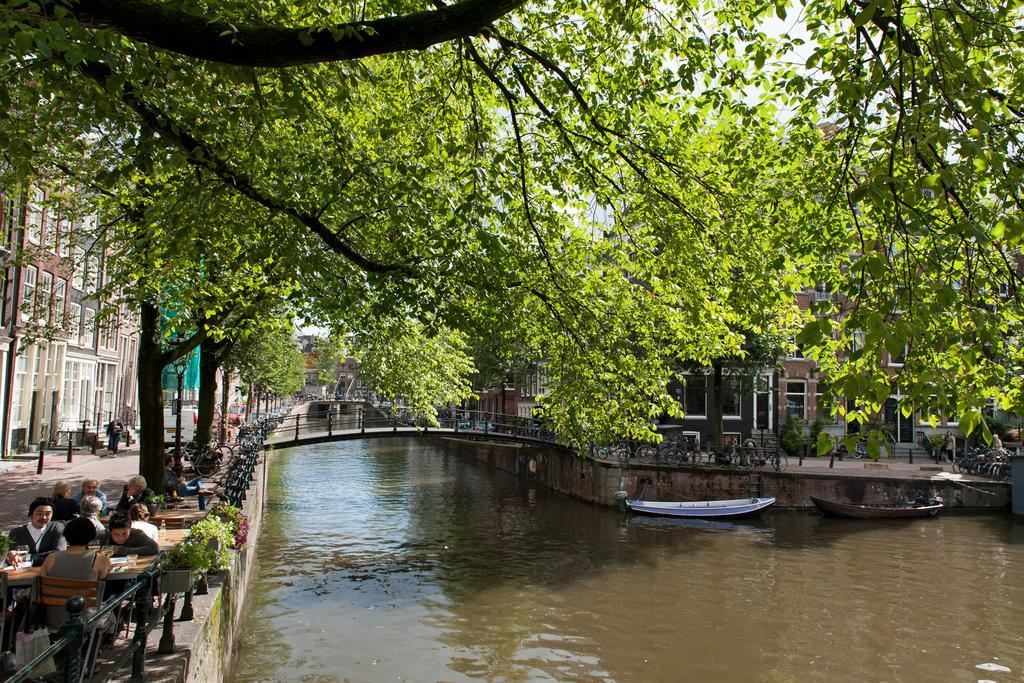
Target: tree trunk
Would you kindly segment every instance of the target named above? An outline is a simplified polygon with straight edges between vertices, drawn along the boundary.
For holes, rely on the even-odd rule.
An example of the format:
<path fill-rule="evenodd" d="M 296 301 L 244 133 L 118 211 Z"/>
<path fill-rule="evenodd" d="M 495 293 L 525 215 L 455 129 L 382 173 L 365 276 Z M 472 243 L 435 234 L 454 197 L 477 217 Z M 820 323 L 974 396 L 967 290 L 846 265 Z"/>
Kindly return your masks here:
<path fill-rule="evenodd" d="M 162 385 L 163 357 L 160 329 L 160 314 L 158 308 L 149 304 L 143 304 L 141 308 L 140 335 L 138 356 L 139 430 L 139 443 L 140 449 L 139 472 L 146 480 L 149 486 L 158 492 L 162 491 L 164 479 L 164 450 L 163 395 Z"/>
<path fill-rule="evenodd" d="M 219 362 L 219 351 L 223 344 L 219 344 L 206 337 L 202 342 L 200 346 L 199 379 L 199 397 L 196 430 L 194 440 L 200 444 L 209 444 L 212 440 L 212 430 L 215 406 L 215 396 L 217 389 L 217 373 Z"/>
<path fill-rule="evenodd" d="M 227 427 L 229 404 L 230 372 L 227 367 L 222 367 L 222 382 L 221 413 L 219 429 L 219 445 L 225 445 L 227 438 Z"/>
<path fill-rule="evenodd" d="M 723 369 L 721 361 L 715 361 L 713 364 L 710 416 L 712 445 L 719 446 L 723 444 L 724 438 L 724 428 L 722 410 L 723 374 Z"/>

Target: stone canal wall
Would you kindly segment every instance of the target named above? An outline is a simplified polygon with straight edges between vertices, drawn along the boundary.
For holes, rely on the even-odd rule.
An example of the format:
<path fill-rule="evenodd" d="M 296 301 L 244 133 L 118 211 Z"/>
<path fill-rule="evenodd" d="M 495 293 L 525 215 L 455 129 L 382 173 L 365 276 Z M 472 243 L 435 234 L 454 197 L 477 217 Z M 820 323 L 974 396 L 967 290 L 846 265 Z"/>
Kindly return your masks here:
<path fill-rule="evenodd" d="M 267 451 L 256 471 L 252 485 L 247 492 L 242 511 L 249 517 L 249 528 L 247 542 L 243 548 L 233 553 L 229 569 L 221 575 L 216 582 L 211 581 L 209 610 L 196 608 L 196 620 L 199 624 L 199 630 L 192 645 L 186 683 L 222 683 L 228 676 L 234 653 L 234 647 L 242 621 L 246 600 L 247 589 L 254 566 L 258 540 L 263 518 L 266 487 L 266 474 L 272 451 Z"/>
<path fill-rule="evenodd" d="M 828 470 L 826 460 L 814 460 L 802 467 L 792 466 L 784 472 L 727 470 L 722 468 L 636 466 L 622 469 L 618 464 L 584 458 L 566 450 L 448 438 L 438 439 L 444 448 L 475 459 L 585 501 L 608 506 L 617 506 L 615 491 L 624 490 L 631 496 L 654 500 L 700 500 L 769 496 L 777 498 L 777 507 L 796 509 L 813 508 L 810 496 L 855 502 L 891 500 L 919 491 L 929 491 L 941 496 L 949 507 L 969 509 L 1007 509 L 1010 498 L 1010 485 L 1005 482 L 969 479 L 921 468 L 889 469 L 884 463 L 846 462 L 843 469 Z"/>

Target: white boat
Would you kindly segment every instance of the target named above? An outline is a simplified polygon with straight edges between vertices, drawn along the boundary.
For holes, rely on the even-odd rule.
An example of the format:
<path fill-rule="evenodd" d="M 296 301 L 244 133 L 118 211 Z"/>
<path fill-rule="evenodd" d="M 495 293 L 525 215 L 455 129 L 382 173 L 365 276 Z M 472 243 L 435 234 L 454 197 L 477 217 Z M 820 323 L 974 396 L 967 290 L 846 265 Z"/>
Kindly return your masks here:
<path fill-rule="evenodd" d="M 689 518 L 729 518 L 751 516 L 758 514 L 775 503 L 775 497 L 757 498 L 680 502 L 659 502 L 639 500 L 627 500 L 626 505 L 630 510 L 640 513 L 665 516 Z"/>

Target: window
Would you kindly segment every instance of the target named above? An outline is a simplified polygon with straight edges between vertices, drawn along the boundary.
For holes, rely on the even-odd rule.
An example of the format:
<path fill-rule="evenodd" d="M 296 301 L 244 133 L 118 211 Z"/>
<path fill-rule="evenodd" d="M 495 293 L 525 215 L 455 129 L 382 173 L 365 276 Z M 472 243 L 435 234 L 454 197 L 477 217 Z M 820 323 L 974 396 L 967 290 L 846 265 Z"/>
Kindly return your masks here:
<path fill-rule="evenodd" d="M 743 384 L 741 378 L 737 377 L 723 377 L 722 396 L 722 416 L 725 418 L 737 418 L 741 417 L 741 406 L 742 402 L 741 393 Z"/>
<path fill-rule="evenodd" d="M 828 283 L 819 283 L 815 286 L 814 297 L 815 301 L 821 301 L 828 300 L 831 296 Z"/>
<path fill-rule="evenodd" d="M 53 274 L 45 271 L 39 274 L 39 283 L 36 307 L 37 315 L 40 319 L 50 320 L 51 301 L 53 285 Z"/>
<path fill-rule="evenodd" d="M 84 347 L 90 348 L 95 345 L 95 310 L 87 307 L 84 311 L 83 328 L 83 333 L 85 337 Z"/>
<path fill-rule="evenodd" d="M 787 358 L 798 360 L 803 360 L 805 357 L 802 349 L 802 345 L 797 342 L 795 336 L 792 339 L 792 347 L 788 354 Z"/>
<path fill-rule="evenodd" d="M 58 234 L 56 238 L 56 244 L 58 256 L 65 258 L 71 254 L 71 241 L 72 223 L 70 219 L 58 221 Z"/>
<path fill-rule="evenodd" d="M 16 357 L 15 378 L 12 394 L 12 406 L 11 419 L 13 423 L 20 425 L 24 392 L 24 386 L 27 373 L 27 361 L 24 350 Z"/>
<path fill-rule="evenodd" d="M 41 241 L 43 216 L 43 205 L 46 197 L 41 189 L 33 189 L 31 199 L 28 208 L 26 220 L 26 235 L 29 242 L 39 245 Z"/>
<path fill-rule="evenodd" d="M 25 266 L 24 272 L 21 309 L 22 307 L 21 315 L 22 319 L 26 320 L 32 317 L 38 273 L 38 269 L 34 266 Z"/>
<path fill-rule="evenodd" d="M 84 286 L 84 282 L 86 262 L 85 251 L 77 246 L 74 250 L 74 267 L 72 281 L 72 287 L 78 290 L 82 290 Z"/>
<path fill-rule="evenodd" d="M 69 341 L 76 345 L 80 345 L 80 338 L 82 333 L 81 326 L 82 321 L 81 316 L 81 305 L 73 302 L 69 304 L 68 327 Z"/>
<path fill-rule="evenodd" d="M 99 284 L 99 262 L 96 256 L 91 255 L 86 258 L 85 285 L 85 291 L 92 292 L 96 292 Z"/>
<path fill-rule="evenodd" d="M 890 354 L 889 359 L 889 366 L 901 366 L 905 363 L 908 351 L 908 347 L 905 345 L 902 350 L 898 355 L 894 356 Z"/>
<path fill-rule="evenodd" d="M 797 381 L 786 381 L 786 407 L 787 415 L 792 418 L 799 418 L 804 419 L 806 416 L 806 383 Z"/>
<path fill-rule="evenodd" d="M 690 375 L 686 377 L 686 385 L 684 389 L 684 410 L 687 417 L 702 417 L 707 415 L 706 406 L 707 382 L 706 375 L 701 374 L 699 375 Z"/>
<path fill-rule="evenodd" d="M 53 300 L 53 308 L 56 317 L 59 321 L 65 312 L 65 307 L 67 287 L 67 280 L 62 278 L 57 278 L 55 286 Z"/>

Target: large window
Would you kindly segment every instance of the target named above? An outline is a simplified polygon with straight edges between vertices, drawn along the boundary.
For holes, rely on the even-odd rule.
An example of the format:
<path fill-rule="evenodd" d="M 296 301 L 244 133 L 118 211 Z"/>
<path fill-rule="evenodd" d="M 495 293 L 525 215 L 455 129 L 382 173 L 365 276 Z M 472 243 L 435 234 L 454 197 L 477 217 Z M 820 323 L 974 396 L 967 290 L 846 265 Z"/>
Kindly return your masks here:
<path fill-rule="evenodd" d="M 722 416 L 725 418 L 737 418 L 741 417 L 741 412 L 742 398 L 741 394 L 743 382 L 741 378 L 735 377 L 723 377 L 722 394 Z"/>
<path fill-rule="evenodd" d="M 59 322 L 64 314 L 67 289 L 67 280 L 58 277 L 55 284 L 53 300 L 53 307 L 56 318 Z"/>
<path fill-rule="evenodd" d="M 50 319 L 50 310 L 53 285 L 53 274 L 44 271 L 39 274 L 39 282 L 36 311 L 38 318 L 48 320 Z"/>
<path fill-rule="evenodd" d="M 697 417 L 706 416 L 707 412 L 706 406 L 707 390 L 707 376 L 702 374 L 696 375 L 688 375 L 686 378 L 686 385 L 684 389 L 684 410 L 687 417 Z"/>
<path fill-rule="evenodd" d="M 82 309 L 80 304 L 73 302 L 69 304 L 68 313 L 68 319 L 67 326 L 69 337 L 69 342 L 79 347 L 82 333 L 81 326 L 82 323 L 81 314 Z"/>
<path fill-rule="evenodd" d="M 34 310 L 38 273 L 38 269 L 34 266 L 25 266 L 23 273 L 23 284 L 21 308 L 21 317 L 25 320 L 31 318 Z"/>
<path fill-rule="evenodd" d="M 27 360 L 24 350 L 16 356 L 15 373 L 15 377 L 12 392 L 12 404 L 11 421 L 20 426 L 23 403 L 25 379 L 27 374 Z"/>
<path fill-rule="evenodd" d="M 806 418 L 806 383 L 801 381 L 786 381 L 786 409 L 788 417 Z"/>
<path fill-rule="evenodd" d="M 76 247 L 74 250 L 74 267 L 72 281 L 72 286 L 74 289 L 81 290 L 84 288 L 84 280 L 86 264 L 86 257 L 83 249 Z"/>
<path fill-rule="evenodd" d="M 45 197 L 43 191 L 38 189 L 33 189 L 31 195 L 31 200 L 28 207 L 26 222 L 26 235 L 29 242 L 37 245 L 41 243 L 43 215 Z"/>
<path fill-rule="evenodd" d="M 95 321 L 95 310 L 87 307 L 84 311 L 83 328 L 83 333 L 85 337 L 84 347 L 91 348 L 95 346 L 95 334 L 96 330 Z"/>

